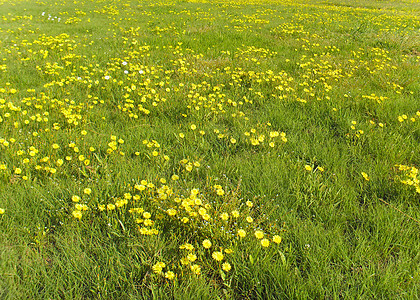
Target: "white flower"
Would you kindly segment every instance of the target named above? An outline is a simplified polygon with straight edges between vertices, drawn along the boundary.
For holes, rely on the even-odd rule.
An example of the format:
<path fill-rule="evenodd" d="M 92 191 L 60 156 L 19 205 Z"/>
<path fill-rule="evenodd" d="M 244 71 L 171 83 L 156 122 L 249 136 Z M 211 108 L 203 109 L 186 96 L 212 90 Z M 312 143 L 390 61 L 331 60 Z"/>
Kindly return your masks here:
<path fill-rule="evenodd" d="M 110 78 L 111 77 L 107 75 L 105 76 L 104 77 L 105 80 L 109 80 Z"/>
<path fill-rule="evenodd" d="M 129 73 L 128 70 L 124 70 L 124 74 L 128 74 Z"/>
<path fill-rule="evenodd" d="M 139 70 L 139 74 L 144 74 L 144 71 L 143 70 Z"/>
<path fill-rule="evenodd" d="M 123 60 L 122 65 L 126 66 L 124 65 L 127 65 L 127 63 L 128 62 L 124 61 Z"/>

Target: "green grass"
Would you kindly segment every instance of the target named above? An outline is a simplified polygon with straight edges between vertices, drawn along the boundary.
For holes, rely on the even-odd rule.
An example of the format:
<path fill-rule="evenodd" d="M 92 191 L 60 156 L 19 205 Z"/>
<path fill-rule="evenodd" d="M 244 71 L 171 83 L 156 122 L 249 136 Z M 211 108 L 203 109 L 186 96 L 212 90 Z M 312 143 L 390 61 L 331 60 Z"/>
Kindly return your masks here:
<path fill-rule="evenodd" d="M 418 1 L 316 1 L 76 1 L 0 1 L 0 299 L 332 299 L 418 299 L 420 292 L 420 175 L 420 6 Z M 259 229 L 270 242 L 266 248 L 255 235 Z M 212 255 L 220 250 L 224 254 L 220 263 Z M 239 238 L 238 229 L 246 229 L 247 237 Z M 212 244 L 208 250 L 201 243 L 207 238 Z M 181 249 L 189 242 L 195 250 Z"/>

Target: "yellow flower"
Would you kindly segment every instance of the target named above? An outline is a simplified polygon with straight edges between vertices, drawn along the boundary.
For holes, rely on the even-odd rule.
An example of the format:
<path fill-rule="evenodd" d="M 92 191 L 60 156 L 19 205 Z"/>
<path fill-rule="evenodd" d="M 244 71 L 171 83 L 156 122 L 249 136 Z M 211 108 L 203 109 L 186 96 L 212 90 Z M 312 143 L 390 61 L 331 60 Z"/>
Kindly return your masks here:
<path fill-rule="evenodd" d="M 1 208 L 0 209 L 0 215 L 4 214 L 5 213 L 5 209 Z"/>
<path fill-rule="evenodd" d="M 138 185 L 140 184 L 137 184 L 133 187 L 136 189 L 140 191 L 142 191 L 146 189 L 146 186 L 142 184 Z"/>
<path fill-rule="evenodd" d="M 228 213 L 224 212 L 226 213 L 222 213 L 220 216 L 221 219 L 225 221 L 229 219 L 229 217 Z"/>
<path fill-rule="evenodd" d="M 211 247 L 212 245 L 211 241 L 207 239 L 205 239 L 202 243 L 203 247 L 207 249 Z"/>
<path fill-rule="evenodd" d="M 361 174 L 366 181 L 369 181 L 370 180 L 368 175 L 366 174 L 368 173 L 362 172 L 361 173 Z"/>
<path fill-rule="evenodd" d="M 22 170 L 20 168 L 16 168 L 14 172 L 14 173 L 18 175 L 22 173 Z"/>
<path fill-rule="evenodd" d="M 176 215 L 177 211 L 176 210 L 171 208 L 172 209 L 168 209 L 167 211 L 168 215 L 172 216 Z"/>
<path fill-rule="evenodd" d="M 184 265 L 188 265 L 190 263 L 188 259 L 185 257 L 184 257 L 180 259 L 181 264 Z"/>
<path fill-rule="evenodd" d="M 246 218 L 246 220 L 248 223 L 252 223 L 253 222 L 253 218 L 249 216 Z"/>
<path fill-rule="evenodd" d="M 270 243 L 268 239 L 265 238 L 261 240 L 261 245 L 264 247 L 268 247 Z"/>
<path fill-rule="evenodd" d="M 217 261 L 219 261 L 223 260 L 224 256 L 222 252 L 218 251 L 216 251 L 212 253 L 212 257 Z"/>
<path fill-rule="evenodd" d="M 170 280 L 174 279 L 175 277 L 175 276 L 174 272 L 170 271 L 169 271 L 165 272 L 165 273 L 164 277 Z"/>
<path fill-rule="evenodd" d="M 231 265 L 227 262 L 226 262 L 222 264 L 222 269 L 227 272 L 231 270 Z"/>
<path fill-rule="evenodd" d="M 72 212 L 73 217 L 75 217 L 75 218 L 80 220 L 82 217 L 82 212 L 80 210 L 76 210 Z"/>
<path fill-rule="evenodd" d="M 191 251 L 195 250 L 194 249 L 194 246 L 191 244 L 187 243 L 182 245 L 178 248 L 183 249 L 185 249 Z"/>
<path fill-rule="evenodd" d="M 250 208 L 252 208 L 253 207 L 253 203 L 250 201 L 246 201 L 246 205 Z"/>
<path fill-rule="evenodd" d="M 237 233 L 239 237 L 243 238 L 244 237 L 246 236 L 246 231 L 242 229 L 239 229 Z"/>
<path fill-rule="evenodd" d="M 166 264 L 162 262 L 159 262 L 154 265 L 152 267 L 153 272 L 158 274 L 162 273 L 163 268 L 167 265 Z"/>
<path fill-rule="evenodd" d="M 110 211 L 115 209 L 115 205 L 111 203 L 107 205 L 107 210 L 109 210 Z"/>
<path fill-rule="evenodd" d="M 273 238 L 273 242 L 277 244 L 281 243 L 282 239 L 279 235 L 274 235 Z"/>
<path fill-rule="evenodd" d="M 312 171 L 312 167 L 308 165 L 305 165 L 305 169 L 308 171 Z"/>
<path fill-rule="evenodd" d="M 201 267 L 199 265 L 195 264 L 193 265 L 190 266 L 190 267 L 193 272 L 197 275 L 200 275 L 201 273 Z"/>
<path fill-rule="evenodd" d="M 192 262 L 194 262 L 197 258 L 198 257 L 194 254 L 191 253 L 187 255 L 187 259 Z"/>
<path fill-rule="evenodd" d="M 234 218 L 238 218 L 240 214 L 239 211 L 235 210 L 231 212 L 231 213 Z"/>
<path fill-rule="evenodd" d="M 185 223 L 184 224 L 188 222 L 190 220 L 186 217 L 183 217 L 181 220 L 181 222 Z"/>
<path fill-rule="evenodd" d="M 264 237 L 264 233 L 262 231 L 258 230 L 256 231 L 255 232 L 255 237 L 258 239 L 262 239 Z"/>
<path fill-rule="evenodd" d="M 73 195 L 71 199 L 72 199 L 73 202 L 79 202 L 81 198 L 78 196 L 77 195 Z"/>
<path fill-rule="evenodd" d="M 171 176 L 171 178 L 174 182 L 175 181 L 179 179 L 179 176 L 174 174 L 174 175 Z"/>

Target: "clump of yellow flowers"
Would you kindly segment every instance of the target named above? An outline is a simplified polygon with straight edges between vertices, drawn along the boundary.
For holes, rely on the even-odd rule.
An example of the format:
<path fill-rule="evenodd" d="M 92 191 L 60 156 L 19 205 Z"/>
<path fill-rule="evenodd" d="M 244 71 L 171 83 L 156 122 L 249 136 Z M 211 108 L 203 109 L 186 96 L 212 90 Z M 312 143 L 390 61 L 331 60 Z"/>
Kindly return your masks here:
<path fill-rule="evenodd" d="M 413 166 L 401 165 L 396 165 L 397 170 L 402 172 L 403 174 L 404 175 L 398 177 L 399 181 L 403 184 L 405 185 L 412 186 L 415 190 L 416 192 L 420 194 L 420 180 L 419 169 Z"/>
<path fill-rule="evenodd" d="M 224 272 L 223 278 L 226 279 L 234 267 L 232 255 L 240 256 L 246 243 L 249 247 L 260 247 L 266 249 L 281 243 L 282 239 L 275 229 L 262 226 L 265 219 L 255 212 L 256 205 L 250 200 L 245 201 L 238 199 L 237 191 L 230 191 L 228 187 L 217 184 L 207 186 L 202 189 L 194 188 L 188 189 L 179 185 L 179 175 L 173 175 L 169 184 L 163 177 L 156 183 L 145 180 L 127 186 L 125 192 L 120 197 L 113 197 L 106 201 L 96 205 L 95 188 L 81 188 L 81 195 L 73 195 L 69 198 L 73 206 L 72 217 L 80 222 L 86 221 L 94 222 L 102 219 L 108 221 L 108 226 L 119 228 L 124 231 L 129 228 L 133 229 L 139 239 L 156 239 L 160 235 L 177 234 L 177 240 L 184 241 L 171 251 L 171 256 L 160 255 L 157 261 L 150 265 L 151 271 L 157 276 L 166 280 L 173 280 L 187 274 L 198 276 L 207 270 L 219 269 L 219 272 Z"/>

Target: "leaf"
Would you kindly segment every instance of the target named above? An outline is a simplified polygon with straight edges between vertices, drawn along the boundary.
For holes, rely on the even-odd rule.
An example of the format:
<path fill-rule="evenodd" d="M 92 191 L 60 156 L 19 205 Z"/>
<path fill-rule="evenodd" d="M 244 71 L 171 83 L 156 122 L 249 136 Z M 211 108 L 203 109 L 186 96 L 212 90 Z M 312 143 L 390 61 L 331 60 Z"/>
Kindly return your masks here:
<path fill-rule="evenodd" d="M 279 250 L 280 257 L 283 264 L 284 265 L 286 265 L 286 258 L 284 254 L 280 251 Z"/>
<path fill-rule="evenodd" d="M 226 277 L 225 273 L 221 270 L 220 269 L 220 274 L 223 281 L 225 281 Z"/>

